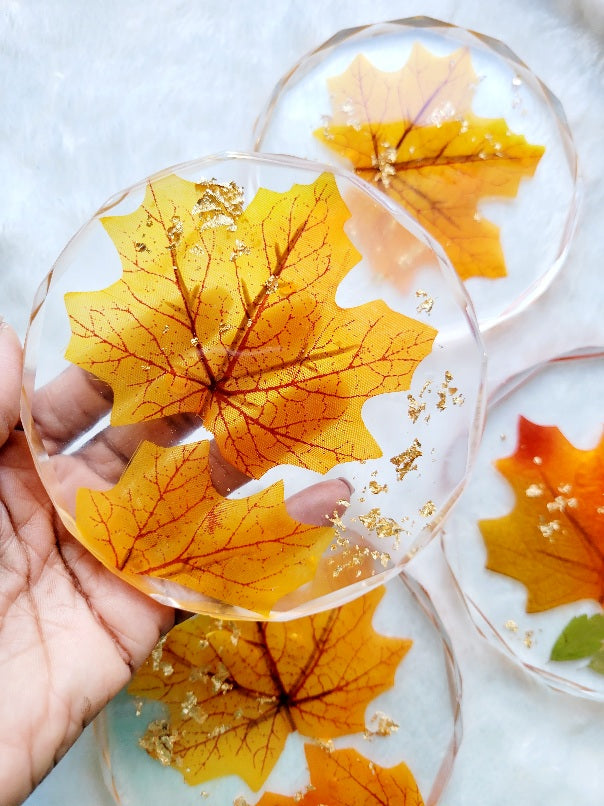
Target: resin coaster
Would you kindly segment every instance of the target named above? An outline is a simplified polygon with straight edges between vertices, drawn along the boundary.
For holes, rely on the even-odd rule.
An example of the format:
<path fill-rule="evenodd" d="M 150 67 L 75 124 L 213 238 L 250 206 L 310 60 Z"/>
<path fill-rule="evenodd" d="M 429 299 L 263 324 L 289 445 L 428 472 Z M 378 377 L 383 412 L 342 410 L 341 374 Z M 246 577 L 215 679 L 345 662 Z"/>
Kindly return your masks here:
<path fill-rule="evenodd" d="M 482 329 L 524 308 L 543 290 L 561 266 L 574 229 L 577 207 L 577 163 L 571 135 L 560 103 L 542 83 L 502 42 L 422 16 L 410 19 L 341 31 L 315 51 L 307 55 L 279 82 L 256 127 L 255 147 L 261 151 L 289 153 L 340 164 L 381 189 L 410 213 L 441 243 L 471 295 Z"/>
<path fill-rule="evenodd" d="M 26 343 L 22 419 L 41 478 L 67 528 L 107 567 L 158 600 L 188 610 L 241 618 L 289 618 L 337 605 L 385 581 L 430 538 L 461 490 L 481 427 L 484 352 L 464 291 L 442 251 L 405 213 L 353 175 L 302 160 L 228 154 L 183 165 L 157 175 L 111 199 L 68 244 L 37 294 Z M 383 273 L 383 227 L 395 236 L 396 248 L 389 247 L 388 262 L 414 266 L 406 288 Z"/>
<path fill-rule="evenodd" d="M 444 541 L 447 558 L 467 606 L 480 632 L 531 670 L 540 674 L 553 686 L 595 698 L 604 697 L 604 617 L 601 604 L 604 600 L 604 445 L 602 433 L 602 401 L 604 393 L 604 352 L 594 351 L 588 355 L 573 355 L 554 360 L 513 380 L 501 389 L 489 410 L 486 429 L 470 483 L 447 528 Z"/>
<path fill-rule="evenodd" d="M 209 806 L 332 802 L 325 797 L 351 804 L 387 802 L 431 806 L 437 803 L 448 779 L 461 737 L 459 672 L 446 635 L 423 588 L 404 573 L 383 587 L 335 610 L 281 624 L 220 622 L 198 615 L 177 626 L 160 643 L 128 688 L 110 703 L 95 723 L 104 759 L 107 786 L 117 804 L 205 803 Z M 383 799 L 369 797 L 375 787 Z"/>

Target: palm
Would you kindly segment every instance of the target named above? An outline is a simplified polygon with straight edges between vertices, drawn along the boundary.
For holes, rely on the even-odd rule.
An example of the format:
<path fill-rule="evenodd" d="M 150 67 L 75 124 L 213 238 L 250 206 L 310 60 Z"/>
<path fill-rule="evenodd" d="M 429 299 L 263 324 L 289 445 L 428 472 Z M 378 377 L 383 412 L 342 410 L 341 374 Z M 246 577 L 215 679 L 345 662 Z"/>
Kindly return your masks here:
<path fill-rule="evenodd" d="M 6 422 L 0 450 L 0 692 L 0 788 L 3 804 L 19 803 L 67 749 L 85 725 L 128 680 L 134 668 L 144 660 L 161 633 L 170 627 L 174 612 L 159 605 L 110 574 L 69 535 L 60 522 L 38 478 L 23 433 L 12 428 L 17 416 L 19 357 L 18 346 L 10 330 L 0 330 L 0 368 L 6 369 L 0 399 L 0 425 Z"/>
<path fill-rule="evenodd" d="M 160 605 L 113 575 L 67 532 L 39 479 L 23 432 L 17 428 L 22 353 L 14 332 L 0 324 L 0 563 L 0 790 L 3 806 L 19 804 L 74 741 L 84 726 L 129 679 L 174 620 L 174 610 Z M 161 443 L 196 427 L 195 417 L 175 417 L 141 430 L 138 426 L 106 430 L 71 456 L 61 456 L 61 446 L 68 443 L 89 418 L 98 418 L 109 404 L 89 378 L 78 388 L 81 372 L 68 373 L 40 391 L 37 424 L 58 473 L 95 484 L 114 484 L 141 439 L 150 437 Z M 324 526 L 326 513 L 342 513 L 351 488 L 342 478 L 317 483 L 292 496 L 286 503 L 290 516 L 303 522 Z M 215 453 L 212 481 L 223 494 L 248 480 Z"/>

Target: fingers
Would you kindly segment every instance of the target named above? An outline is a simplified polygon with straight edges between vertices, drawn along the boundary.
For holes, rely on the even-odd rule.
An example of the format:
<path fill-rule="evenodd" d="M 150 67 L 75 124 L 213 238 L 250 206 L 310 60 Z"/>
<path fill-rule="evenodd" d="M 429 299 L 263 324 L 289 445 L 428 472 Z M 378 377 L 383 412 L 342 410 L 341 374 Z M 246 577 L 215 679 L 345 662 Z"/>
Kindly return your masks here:
<path fill-rule="evenodd" d="M 51 456 L 61 451 L 95 424 L 110 410 L 113 400 L 113 392 L 108 385 L 90 373 L 74 365 L 68 368 L 52 381 L 34 393 L 32 405 L 32 415 L 47 452 Z"/>
<path fill-rule="evenodd" d="M 4 445 L 19 419 L 19 408 L 22 368 L 22 350 L 18 338 L 12 328 L 0 320 L 0 446 Z"/>
<path fill-rule="evenodd" d="M 293 519 L 303 523 L 321 526 L 329 526 L 334 515 L 342 516 L 349 502 L 352 489 L 348 482 L 343 479 L 333 479 L 314 484 L 287 499 L 286 504 L 287 511 Z"/>

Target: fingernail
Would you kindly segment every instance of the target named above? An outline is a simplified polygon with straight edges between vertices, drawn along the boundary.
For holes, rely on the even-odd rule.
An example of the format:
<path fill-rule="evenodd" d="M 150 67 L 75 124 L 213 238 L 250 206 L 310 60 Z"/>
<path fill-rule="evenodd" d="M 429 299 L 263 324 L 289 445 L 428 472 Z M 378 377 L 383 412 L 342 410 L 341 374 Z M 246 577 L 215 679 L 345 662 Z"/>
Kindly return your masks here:
<path fill-rule="evenodd" d="M 349 490 L 350 495 L 351 495 L 355 492 L 355 488 L 354 487 L 349 480 L 344 477 L 338 477 L 337 481 L 338 480 L 339 480 L 346 484 Z"/>

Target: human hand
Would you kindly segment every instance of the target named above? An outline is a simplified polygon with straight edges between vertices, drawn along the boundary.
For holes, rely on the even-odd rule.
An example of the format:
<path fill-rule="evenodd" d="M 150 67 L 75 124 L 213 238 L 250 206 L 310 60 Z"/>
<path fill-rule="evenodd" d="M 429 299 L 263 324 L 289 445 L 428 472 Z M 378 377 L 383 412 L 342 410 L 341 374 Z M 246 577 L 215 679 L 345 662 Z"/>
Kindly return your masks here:
<path fill-rule="evenodd" d="M 127 584 L 101 565 L 63 526 L 38 476 L 24 434 L 18 425 L 22 359 L 19 341 L 11 329 L 0 324 L 0 584 L 0 788 L 2 806 L 19 805 L 75 740 L 83 728 L 128 681 L 135 669 L 146 659 L 161 634 L 173 625 L 175 613 Z M 56 396 L 68 394 L 64 377 L 42 393 L 37 424 L 49 451 L 63 444 L 81 427 L 81 418 L 97 418 L 102 415 L 103 397 L 95 392 L 96 408 L 78 394 L 70 395 L 67 415 L 56 407 Z M 126 442 L 132 452 L 142 437 L 162 439 L 160 431 L 142 434 L 135 429 L 121 432 L 122 445 L 111 441 L 103 432 L 65 464 L 65 472 L 100 476 L 114 484 L 127 461 Z M 336 502 L 349 497 L 349 488 L 344 481 L 335 480 L 318 484 L 287 500 L 289 515 L 305 522 L 325 523 L 325 513 L 338 508 Z M 215 486 L 236 486 L 246 479 L 219 463 L 215 464 Z"/>

